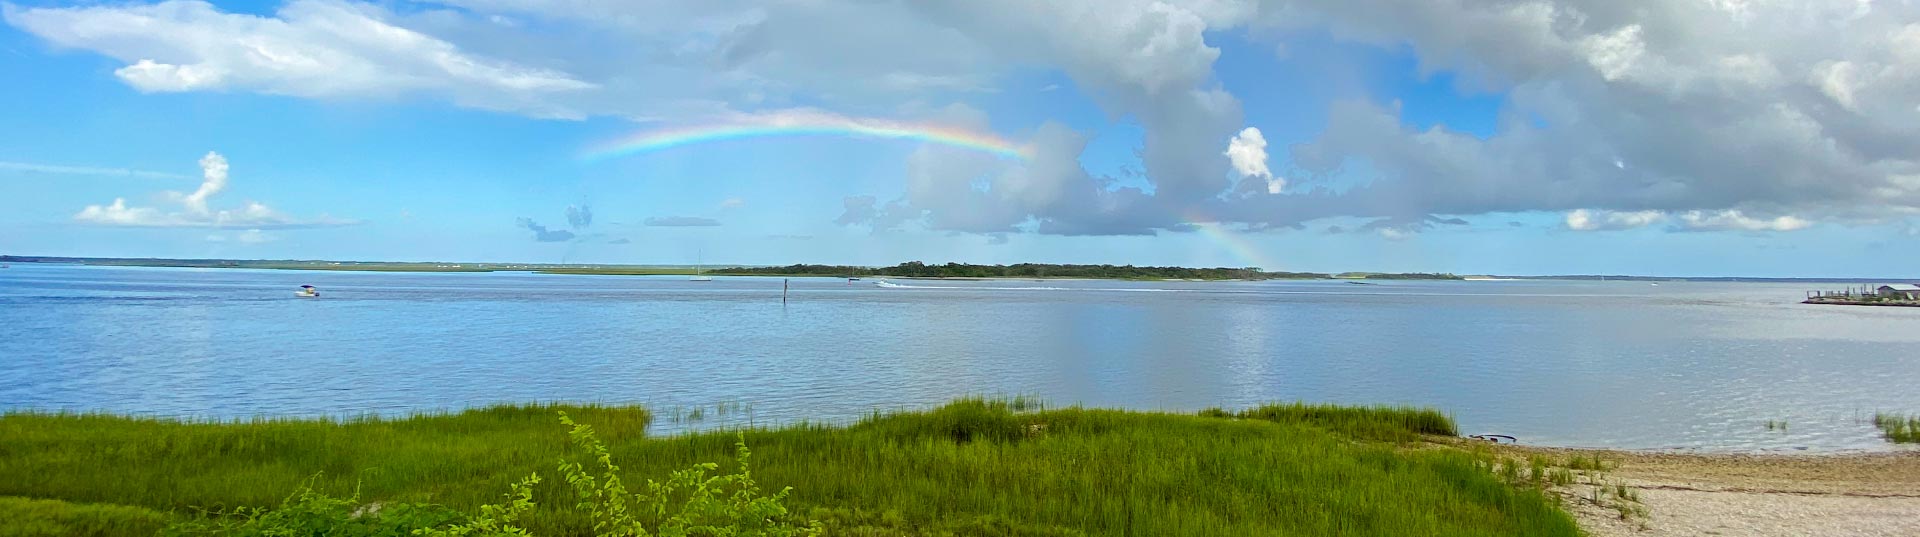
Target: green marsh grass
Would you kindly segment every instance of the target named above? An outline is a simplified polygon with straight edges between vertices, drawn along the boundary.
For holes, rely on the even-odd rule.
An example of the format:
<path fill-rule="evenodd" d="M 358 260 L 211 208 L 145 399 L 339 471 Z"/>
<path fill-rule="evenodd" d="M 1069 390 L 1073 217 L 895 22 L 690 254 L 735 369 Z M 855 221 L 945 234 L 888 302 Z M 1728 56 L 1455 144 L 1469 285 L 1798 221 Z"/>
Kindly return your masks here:
<path fill-rule="evenodd" d="M 559 410 L 594 428 L 630 484 L 656 480 L 695 464 L 733 460 L 741 432 L 753 451 L 753 478 L 770 491 L 793 487 L 785 502 L 795 518 L 824 523 L 830 535 L 1579 535 L 1572 521 L 1550 497 L 1533 488 L 1513 486 L 1491 471 L 1488 457 L 1457 449 L 1406 449 L 1391 442 L 1453 431 L 1452 421 L 1437 412 L 1280 405 L 1240 412 L 1246 419 L 1076 408 L 1041 410 L 1032 402 L 967 399 L 925 411 L 876 414 L 845 427 L 804 424 L 775 429 L 705 432 L 646 438 L 647 412 L 640 408 L 556 406 L 497 407 L 448 415 L 333 421 L 291 420 L 200 423 L 106 416 L 21 414 L 0 415 L 0 476 L 0 495 L 127 506 L 137 512 L 189 518 L 204 510 L 276 506 L 309 479 L 318 492 L 365 501 L 430 503 L 471 514 L 535 472 L 548 477 L 531 488 L 532 509 L 519 522 L 539 536 L 590 533 L 591 522 L 574 508 L 573 491 L 554 473 L 559 461 L 585 461 L 555 418 Z"/>
<path fill-rule="evenodd" d="M 120 505 L 75 503 L 63 501 L 0 496 L 0 537 L 37 537 L 107 535 L 154 535 L 176 517 L 171 514 L 141 507 Z"/>
<path fill-rule="evenodd" d="M 1920 443 L 1920 415 L 1909 416 L 1896 413 L 1876 413 L 1873 419 L 1874 425 L 1882 431 L 1884 438 L 1894 443 Z"/>
<path fill-rule="evenodd" d="M 1315 426 L 1359 439 L 1381 441 L 1404 442 L 1418 440 L 1421 435 L 1458 436 L 1457 428 L 1450 416 L 1432 409 L 1388 406 L 1344 406 L 1325 404 L 1296 403 L 1270 404 L 1241 411 L 1231 415 L 1238 418 L 1260 420 L 1282 424 Z M 1202 410 L 1201 416 L 1224 417 L 1227 413 L 1219 409 Z"/>

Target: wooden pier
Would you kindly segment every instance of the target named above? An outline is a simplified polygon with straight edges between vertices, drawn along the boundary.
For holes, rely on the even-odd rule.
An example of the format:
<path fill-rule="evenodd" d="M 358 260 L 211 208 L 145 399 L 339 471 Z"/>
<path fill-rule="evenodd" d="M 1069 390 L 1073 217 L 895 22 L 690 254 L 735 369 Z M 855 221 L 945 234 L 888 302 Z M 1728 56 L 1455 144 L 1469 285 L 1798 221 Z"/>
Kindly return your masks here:
<path fill-rule="evenodd" d="M 1802 304 L 1841 305 L 1910 307 L 1920 307 L 1920 300 L 1915 300 L 1881 295 L 1874 287 L 1863 286 L 1858 288 L 1850 287 L 1839 291 L 1822 290 L 1808 291 Z"/>

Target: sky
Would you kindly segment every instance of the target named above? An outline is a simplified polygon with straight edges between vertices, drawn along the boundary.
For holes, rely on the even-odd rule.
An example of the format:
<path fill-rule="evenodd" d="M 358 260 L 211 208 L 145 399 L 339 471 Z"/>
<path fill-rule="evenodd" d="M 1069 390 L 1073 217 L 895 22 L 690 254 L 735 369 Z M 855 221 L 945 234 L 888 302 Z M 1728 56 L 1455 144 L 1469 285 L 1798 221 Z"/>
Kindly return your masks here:
<path fill-rule="evenodd" d="M 671 1 L 625 0 L 362 0 L 0 2 L 0 255 L 651 264 L 1082 263 L 1254 267 L 1270 270 L 1806 277 L 1919 277 L 1920 255 L 1920 4 L 1909 0 L 869 0 Z"/>

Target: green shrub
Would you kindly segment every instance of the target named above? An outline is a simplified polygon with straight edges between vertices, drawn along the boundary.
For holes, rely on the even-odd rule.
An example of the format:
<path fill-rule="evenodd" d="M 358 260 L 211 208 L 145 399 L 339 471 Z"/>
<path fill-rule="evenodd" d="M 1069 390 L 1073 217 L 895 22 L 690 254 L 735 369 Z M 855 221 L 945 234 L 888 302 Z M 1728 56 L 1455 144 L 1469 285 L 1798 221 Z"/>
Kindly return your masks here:
<path fill-rule="evenodd" d="M 699 463 L 690 468 L 671 473 L 665 482 L 647 481 L 644 493 L 629 493 L 608 450 L 588 425 L 576 423 L 562 410 L 559 420 L 571 428 L 569 435 L 575 445 L 587 451 L 600 469 L 599 475 L 590 474 L 579 462 L 562 462 L 558 469 L 579 497 L 578 509 L 591 512 L 595 534 L 602 537 L 633 536 L 745 535 L 775 537 L 819 534 L 818 528 L 795 527 L 785 521 L 789 513 L 782 503 L 791 490 L 789 486 L 770 496 L 762 495 L 750 472 L 750 453 L 742 433 L 737 438 L 735 451 L 740 473 L 710 477 L 705 474 L 719 468 L 715 463 Z M 644 521 L 657 520 L 651 533 Z"/>
<path fill-rule="evenodd" d="M 346 498 L 336 498 L 313 489 L 310 482 L 285 499 L 277 509 L 241 507 L 227 513 L 215 513 L 209 517 L 187 520 L 169 526 L 160 533 L 165 536 L 267 537 L 274 536 L 394 537 L 414 535 L 417 531 L 446 525 L 464 519 L 459 513 L 445 507 L 420 504 L 361 504 L 357 495 Z"/>

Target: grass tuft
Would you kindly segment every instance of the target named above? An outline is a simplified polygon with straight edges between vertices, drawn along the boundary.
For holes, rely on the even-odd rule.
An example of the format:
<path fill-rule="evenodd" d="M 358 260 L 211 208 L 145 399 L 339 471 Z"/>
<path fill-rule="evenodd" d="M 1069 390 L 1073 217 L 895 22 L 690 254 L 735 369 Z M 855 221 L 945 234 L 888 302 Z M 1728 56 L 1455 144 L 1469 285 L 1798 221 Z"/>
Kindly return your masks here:
<path fill-rule="evenodd" d="M 1457 436 L 1457 428 L 1451 417 L 1436 410 L 1410 407 L 1382 406 L 1344 406 L 1295 402 L 1288 404 L 1269 404 L 1242 411 L 1232 416 L 1244 419 L 1251 419 L 1291 425 L 1311 425 L 1365 440 L 1404 442 L 1417 440 L 1422 435 Z M 1224 417 L 1227 412 L 1215 408 L 1201 411 L 1202 416 Z"/>
<path fill-rule="evenodd" d="M 1876 413 L 1873 419 L 1874 425 L 1881 430 L 1885 438 L 1894 443 L 1920 443 L 1920 415 L 1909 416 L 1896 413 Z"/>
<path fill-rule="evenodd" d="M 155 535 L 175 517 L 171 514 L 142 507 L 120 505 L 75 503 L 63 501 L 0 496 L 0 537 L 110 536 L 115 535 Z"/>

